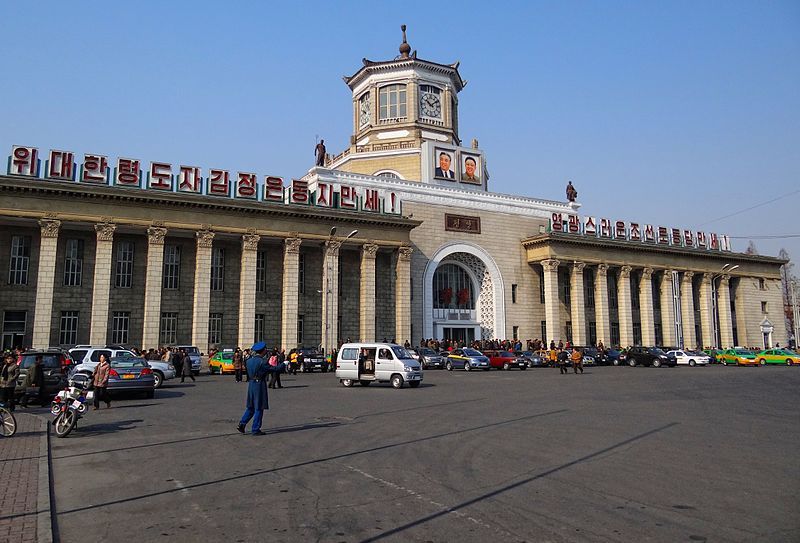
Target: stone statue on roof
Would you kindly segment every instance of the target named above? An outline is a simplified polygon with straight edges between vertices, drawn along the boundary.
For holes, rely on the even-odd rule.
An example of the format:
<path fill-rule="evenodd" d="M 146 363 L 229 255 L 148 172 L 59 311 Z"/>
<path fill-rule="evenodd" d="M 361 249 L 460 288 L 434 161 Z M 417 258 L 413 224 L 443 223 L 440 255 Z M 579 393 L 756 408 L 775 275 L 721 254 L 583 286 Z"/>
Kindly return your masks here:
<path fill-rule="evenodd" d="M 575 202 L 577 198 L 578 194 L 577 190 L 573 186 L 571 181 L 569 181 L 567 186 L 566 189 L 566 196 L 568 201 L 571 202 Z"/>
<path fill-rule="evenodd" d="M 315 150 L 316 162 L 316 166 L 324 166 L 326 155 L 326 148 L 324 144 L 324 138 L 316 145 Z"/>

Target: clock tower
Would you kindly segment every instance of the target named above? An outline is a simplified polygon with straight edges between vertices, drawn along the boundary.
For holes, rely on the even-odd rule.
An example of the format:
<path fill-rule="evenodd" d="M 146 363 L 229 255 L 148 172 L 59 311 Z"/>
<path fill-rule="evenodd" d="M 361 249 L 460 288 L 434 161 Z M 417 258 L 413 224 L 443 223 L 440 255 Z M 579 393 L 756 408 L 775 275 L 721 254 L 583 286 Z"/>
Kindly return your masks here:
<path fill-rule="evenodd" d="M 467 85 L 458 72 L 459 63 L 443 64 L 419 58 L 406 40 L 406 26 L 402 24 L 403 39 L 398 56 L 391 60 L 381 61 L 362 60 L 363 66 L 354 74 L 343 79 L 352 92 L 353 130 L 349 148 L 326 163 L 326 167 L 356 173 L 399 178 L 411 181 L 424 181 L 427 177 L 423 157 L 426 146 L 434 145 L 455 148 L 461 145 L 458 129 L 458 93 Z"/>

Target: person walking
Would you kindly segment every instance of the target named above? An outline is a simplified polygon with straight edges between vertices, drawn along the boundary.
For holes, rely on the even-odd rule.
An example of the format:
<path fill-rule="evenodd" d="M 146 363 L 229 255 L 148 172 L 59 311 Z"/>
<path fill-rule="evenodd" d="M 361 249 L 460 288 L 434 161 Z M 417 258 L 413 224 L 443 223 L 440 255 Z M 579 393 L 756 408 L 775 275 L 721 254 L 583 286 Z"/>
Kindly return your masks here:
<path fill-rule="evenodd" d="M 14 412 L 15 404 L 15 391 L 19 374 L 19 368 L 14 355 L 10 353 L 6 353 L 2 369 L 0 369 L 0 388 L 2 395 L 0 398 L 7 409 Z"/>
<path fill-rule="evenodd" d="M 268 388 L 283 388 L 281 382 L 280 376 L 280 372 L 274 371 L 270 374 L 270 378 Z M 268 360 L 268 363 L 271 368 L 277 368 L 279 363 L 277 350 L 274 348 Z"/>
<path fill-rule="evenodd" d="M 582 362 L 583 358 L 583 354 L 581 350 L 576 347 L 572 352 L 570 358 L 572 362 L 573 369 L 575 374 L 578 374 L 578 370 L 582 374 L 584 372 Z"/>
<path fill-rule="evenodd" d="M 191 360 L 188 354 L 184 351 L 182 351 L 182 362 L 181 379 L 181 383 L 184 383 L 186 377 L 190 377 L 193 382 L 195 382 L 195 378 L 192 371 L 192 367 Z"/>
<path fill-rule="evenodd" d="M 111 370 L 110 365 L 104 354 L 101 354 L 99 363 L 94 370 L 92 380 L 94 388 L 94 410 L 99 409 L 100 403 L 101 400 L 105 402 L 107 408 L 111 408 L 110 397 L 109 399 L 107 388 Z"/>
<path fill-rule="evenodd" d="M 246 366 L 249 379 L 246 404 L 246 408 L 236 428 L 238 432 L 244 434 L 246 426 L 252 418 L 251 435 L 265 435 L 261 430 L 264 409 L 269 409 L 267 385 L 265 381 L 268 373 L 282 371 L 283 365 L 272 367 L 264 359 L 267 350 L 265 342 L 258 342 L 251 347 L 252 356 L 247 361 Z"/>
<path fill-rule="evenodd" d="M 568 374 L 569 356 L 566 351 L 562 349 L 563 350 L 559 350 L 557 357 L 560 371 L 560 374 Z"/>
<path fill-rule="evenodd" d="M 33 366 L 29 368 L 25 378 L 25 392 L 22 398 L 22 406 L 27 407 L 30 399 L 29 390 L 36 389 L 35 393 L 38 403 L 43 407 L 47 405 L 48 401 L 44 377 L 44 372 L 42 356 L 37 355 Z"/>
<path fill-rule="evenodd" d="M 237 347 L 233 355 L 233 364 L 235 375 L 235 382 L 242 382 L 242 372 L 244 363 L 241 350 Z"/>

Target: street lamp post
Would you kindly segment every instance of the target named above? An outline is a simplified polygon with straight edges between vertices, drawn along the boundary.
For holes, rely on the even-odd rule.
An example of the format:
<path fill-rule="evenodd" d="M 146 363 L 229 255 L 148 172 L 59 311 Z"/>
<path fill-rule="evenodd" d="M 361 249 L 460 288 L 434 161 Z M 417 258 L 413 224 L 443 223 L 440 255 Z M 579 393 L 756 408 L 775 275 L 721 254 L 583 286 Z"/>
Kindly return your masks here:
<path fill-rule="evenodd" d="M 793 278 L 790 283 L 791 289 L 793 320 L 794 327 L 793 331 L 794 337 L 794 347 L 796 351 L 798 348 L 798 339 L 800 339 L 800 308 L 798 308 L 796 293 L 796 282 Z"/>
<path fill-rule="evenodd" d="M 712 277 L 711 282 L 712 322 L 713 340 L 713 348 L 720 348 L 719 315 L 719 310 L 717 298 L 716 280 L 726 274 L 738 268 L 738 265 L 725 264 L 720 271 Z"/>

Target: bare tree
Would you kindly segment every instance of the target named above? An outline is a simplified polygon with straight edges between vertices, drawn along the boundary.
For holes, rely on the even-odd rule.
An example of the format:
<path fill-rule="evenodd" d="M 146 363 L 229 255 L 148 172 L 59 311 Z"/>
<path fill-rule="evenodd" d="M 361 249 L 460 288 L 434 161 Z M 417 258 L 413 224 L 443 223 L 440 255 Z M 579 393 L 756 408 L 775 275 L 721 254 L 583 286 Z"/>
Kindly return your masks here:
<path fill-rule="evenodd" d="M 781 267 L 782 291 L 784 310 L 785 323 L 790 336 L 794 333 L 794 318 L 791 293 L 791 283 L 795 278 L 793 271 L 794 264 L 791 262 L 791 258 L 788 252 L 782 248 L 779 252 L 778 257 L 788 262 Z"/>

